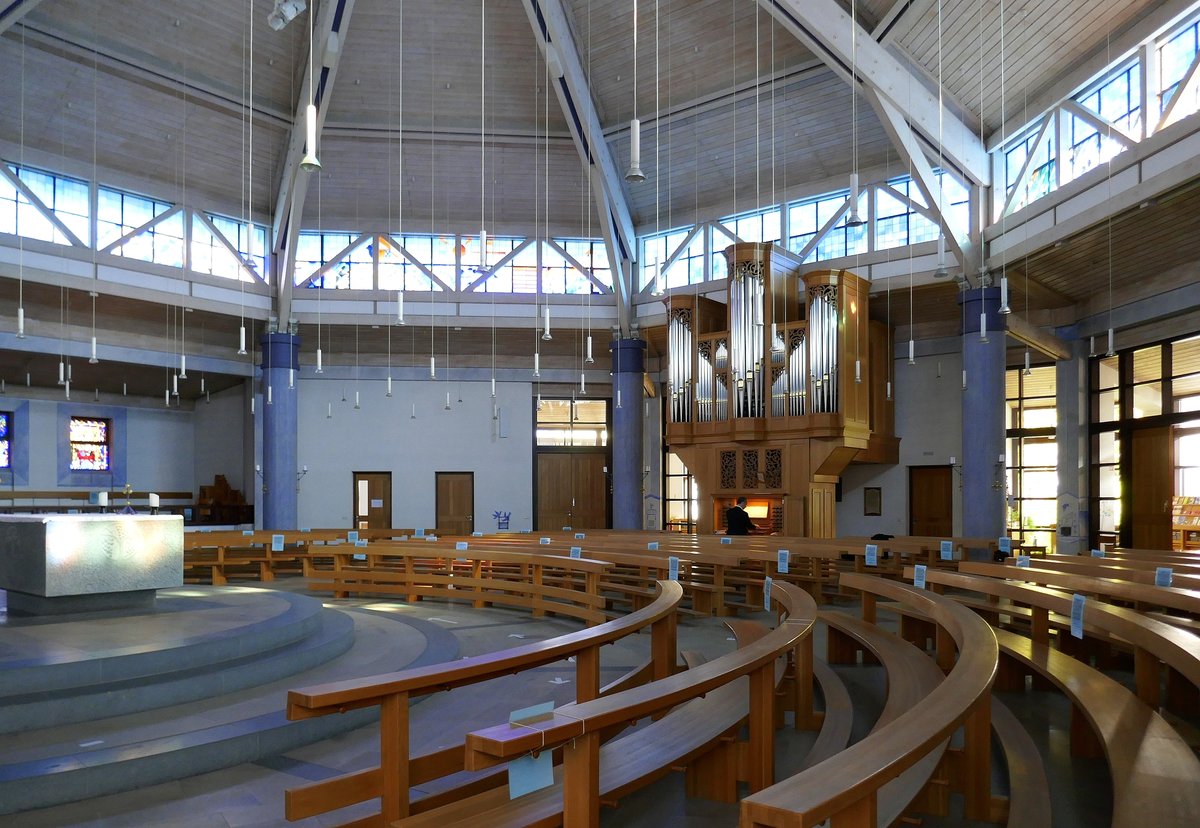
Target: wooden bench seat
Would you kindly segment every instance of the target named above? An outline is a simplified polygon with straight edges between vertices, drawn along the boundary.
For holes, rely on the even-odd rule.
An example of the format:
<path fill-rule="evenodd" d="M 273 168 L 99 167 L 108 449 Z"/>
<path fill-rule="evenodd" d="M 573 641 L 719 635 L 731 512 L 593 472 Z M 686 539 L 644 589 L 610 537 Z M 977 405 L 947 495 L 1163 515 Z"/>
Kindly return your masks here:
<path fill-rule="evenodd" d="M 728 799 L 736 797 L 736 747 L 730 740 L 750 714 L 751 677 L 747 675 L 717 684 L 701 696 L 688 700 L 657 720 L 598 748 L 598 800 L 609 804 L 681 766 L 690 766 L 716 749 L 720 755 L 699 773 L 689 775 L 689 791 L 702 791 Z M 572 801 L 564 789 L 564 769 L 558 768 L 553 785 L 510 801 L 506 790 L 496 789 L 457 801 L 438 809 L 391 823 L 396 826 L 550 826 L 562 825 L 566 801 Z M 752 654 L 746 648 L 766 644 L 767 630 L 761 623 L 736 621 L 729 624 L 739 644 L 739 651 L 712 661 L 696 660 L 690 671 L 634 691 L 644 704 L 659 693 L 689 684 L 689 673 L 695 673 L 700 681 L 708 681 Z M 586 721 L 588 708 L 612 707 L 622 700 L 617 696 L 589 704 L 573 706 L 568 719 Z M 775 636 L 778 641 L 791 640 L 796 632 L 780 629 Z M 776 682 L 783 673 L 777 661 L 770 668 Z M 805 629 L 811 629 L 811 618 L 806 623 Z"/>
<path fill-rule="evenodd" d="M 834 756 L 848 745 L 852 733 L 854 716 L 853 705 L 847 688 L 835 671 L 822 659 L 813 662 L 814 680 L 820 685 L 824 709 L 819 713 L 820 727 L 816 740 L 800 766 L 801 771 Z"/>
<path fill-rule="evenodd" d="M 741 801 L 741 825 L 747 828 L 762 826 L 814 826 L 827 820 L 839 828 L 871 828 L 891 824 L 910 804 L 886 789 L 904 779 L 904 774 L 946 743 L 955 730 L 964 729 L 964 747 L 955 755 L 943 794 L 929 789 L 914 806 L 919 809 L 933 810 L 947 799 L 950 787 L 963 792 L 967 819 L 986 819 L 990 814 L 990 689 L 997 670 L 998 650 L 992 630 L 984 621 L 949 599 L 893 580 L 846 573 L 840 586 L 863 596 L 863 620 L 874 621 L 876 597 L 901 601 L 931 615 L 939 627 L 936 665 L 947 674 L 922 700 L 837 755 Z"/>
<path fill-rule="evenodd" d="M 1009 789 L 1006 824 L 1015 828 L 1050 828 L 1052 822 L 1050 788 L 1042 756 L 1028 732 L 1008 707 L 994 696 L 991 703 L 991 720 L 993 732 L 1001 746 L 1008 772 Z"/>
<path fill-rule="evenodd" d="M 1004 630 L 996 630 L 997 640 L 1004 654 L 1049 679 L 1067 695 L 1073 703 L 1072 743 L 1078 752 L 1089 755 L 1080 715 L 1085 718 L 1108 760 L 1113 786 L 1113 828 L 1138 828 L 1194 825 L 1200 806 L 1200 761 L 1179 734 L 1159 715 L 1124 686 L 1096 670 L 1048 646 Z"/>

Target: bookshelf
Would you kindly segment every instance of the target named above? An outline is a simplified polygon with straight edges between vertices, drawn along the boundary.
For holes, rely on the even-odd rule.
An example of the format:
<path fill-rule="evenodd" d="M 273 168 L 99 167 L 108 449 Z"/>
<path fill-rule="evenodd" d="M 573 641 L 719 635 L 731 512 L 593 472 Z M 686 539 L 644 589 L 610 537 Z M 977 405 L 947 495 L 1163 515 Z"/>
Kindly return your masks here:
<path fill-rule="evenodd" d="M 1185 497 L 1177 496 L 1172 499 L 1172 531 L 1173 549 L 1177 551 L 1192 550 L 1200 550 L 1200 497 Z"/>

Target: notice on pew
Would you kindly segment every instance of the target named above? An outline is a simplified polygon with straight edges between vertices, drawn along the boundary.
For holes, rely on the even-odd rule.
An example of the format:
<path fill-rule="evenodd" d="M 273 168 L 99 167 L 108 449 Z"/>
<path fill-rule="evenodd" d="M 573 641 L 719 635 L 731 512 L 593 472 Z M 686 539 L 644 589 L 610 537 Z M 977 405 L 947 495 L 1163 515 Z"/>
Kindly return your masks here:
<path fill-rule="evenodd" d="M 541 537 L 539 541 L 540 545 L 549 545 L 551 542 L 551 538 L 547 537 Z"/>
<path fill-rule="evenodd" d="M 1031 559 L 1029 555 L 1021 555 L 1016 557 L 1016 563 L 1015 561 L 1017 567 L 1028 568 L 1031 566 Z"/>
<path fill-rule="evenodd" d="M 573 535 L 575 539 L 580 540 L 585 539 L 586 535 L 582 532 L 577 532 Z"/>
<path fill-rule="evenodd" d="M 998 548 L 1000 552 L 1009 555 L 1012 551 L 1012 542 L 1010 537 L 1000 537 L 998 540 Z"/>
<path fill-rule="evenodd" d="M 764 580 L 764 586 L 763 590 L 764 600 L 764 610 L 769 611 L 771 608 L 771 596 L 773 581 L 771 577 L 767 576 Z"/>
<path fill-rule="evenodd" d="M 280 534 L 273 534 L 271 542 L 271 551 L 276 552 L 282 552 L 284 548 L 284 535 Z"/>
<path fill-rule="evenodd" d="M 582 548 L 578 546 L 571 546 L 570 549 L 570 558 L 580 559 L 582 555 Z"/>
<path fill-rule="evenodd" d="M 359 538 L 359 532 L 355 530 L 347 531 L 347 541 L 352 543 L 357 541 Z"/>
<path fill-rule="evenodd" d="M 468 548 L 468 542 L 464 541 L 458 541 L 455 545 L 455 551 L 466 551 Z"/>
<path fill-rule="evenodd" d="M 472 532 L 472 537 L 482 537 L 485 535 L 481 532 L 475 531 L 477 532 Z"/>
<path fill-rule="evenodd" d="M 865 547 L 865 565 L 874 567 L 877 566 L 878 560 L 878 547 L 874 544 L 867 544 Z"/>
<path fill-rule="evenodd" d="M 940 560 L 947 561 L 953 560 L 954 554 L 953 542 L 948 540 L 944 540 L 940 542 Z"/>
<path fill-rule="evenodd" d="M 550 786 L 553 782 L 553 768 L 552 761 L 553 751 L 543 750 L 536 756 L 528 755 L 512 760 L 508 766 L 509 790 L 510 799 Z M 510 723 L 534 729 L 532 723 L 549 718 L 554 708 L 554 702 L 550 701 L 513 711 L 509 718 Z"/>
<path fill-rule="evenodd" d="M 365 539 L 359 539 L 354 542 L 354 547 L 365 547 L 368 545 L 368 541 Z"/>
<path fill-rule="evenodd" d="M 777 571 L 782 574 L 787 574 L 789 570 L 790 551 L 786 549 L 780 549 L 777 553 Z"/>
<path fill-rule="evenodd" d="M 1157 567 L 1155 571 L 1155 585 L 1159 587 L 1171 587 L 1173 578 L 1173 569 L 1170 567 Z"/>
<path fill-rule="evenodd" d="M 416 537 L 424 537 L 426 531 L 422 528 L 415 528 L 413 535 Z"/>
<path fill-rule="evenodd" d="M 926 565 L 916 565 L 914 568 L 914 586 L 919 589 L 926 589 L 926 573 L 927 569 Z"/>
<path fill-rule="evenodd" d="M 679 558 L 676 556 L 670 556 L 669 558 L 668 579 L 672 581 L 677 581 L 679 574 Z"/>
<path fill-rule="evenodd" d="M 720 538 L 720 544 L 732 544 L 732 538 L 727 536 Z"/>
<path fill-rule="evenodd" d="M 1094 549 L 1090 553 L 1092 558 L 1101 558 L 1105 557 L 1104 550 Z"/>
<path fill-rule="evenodd" d="M 647 549 L 650 551 L 657 551 L 659 548 L 659 542 L 647 542 Z"/>
<path fill-rule="evenodd" d="M 1071 635 L 1078 639 L 1083 639 L 1083 621 L 1085 602 L 1085 596 L 1078 594 L 1073 594 L 1072 598 L 1071 617 Z"/>
<path fill-rule="evenodd" d="M 568 532 L 573 531 L 573 527 L 571 526 L 563 526 L 561 531 Z"/>
<path fill-rule="evenodd" d="M 243 536 L 252 536 L 253 534 L 253 530 L 243 530 L 242 533 Z"/>

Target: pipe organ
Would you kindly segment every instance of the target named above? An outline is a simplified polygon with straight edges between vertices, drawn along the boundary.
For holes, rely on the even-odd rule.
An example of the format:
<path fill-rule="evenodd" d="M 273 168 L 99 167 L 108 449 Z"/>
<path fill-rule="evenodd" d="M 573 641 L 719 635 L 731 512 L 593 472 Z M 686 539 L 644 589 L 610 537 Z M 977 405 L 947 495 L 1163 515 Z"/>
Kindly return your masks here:
<path fill-rule="evenodd" d="M 701 531 L 721 529 L 718 507 L 738 495 L 769 500 L 772 528 L 786 534 L 834 535 L 834 488 L 843 468 L 860 452 L 866 454 L 874 434 L 884 438 L 895 454 L 891 406 L 883 394 L 889 363 L 886 326 L 868 321 L 869 283 L 848 271 L 814 270 L 801 275 L 799 259 L 777 245 L 738 243 L 725 249 L 729 275 L 724 303 L 701 295 L 668 298 L 668 441 L 694 475 L 704 494 L 712 498 L 713 514 L 702 514 Z M 760 472 L 759 453 L 767 452 L 783 466 L 769 480 Z M 888 450 L 871 460 L 887 460 Z"/>

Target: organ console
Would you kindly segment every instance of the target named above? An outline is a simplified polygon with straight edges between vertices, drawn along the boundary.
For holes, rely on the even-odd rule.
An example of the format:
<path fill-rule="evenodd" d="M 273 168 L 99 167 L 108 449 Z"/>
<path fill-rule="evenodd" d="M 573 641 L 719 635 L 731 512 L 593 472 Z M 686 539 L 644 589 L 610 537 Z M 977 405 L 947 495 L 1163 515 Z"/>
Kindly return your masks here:
<path fill-rule="evenodd" d="M 774 531 L 826 538 L 836 533 L 834 505 L 837 478 L 856 455 L 874 462 L 897 462 L 891 403 L 883 398 L 890 358 L 886 325 L 868 320 L 869 282 L 846 270 L 812 270 L 801 275 L 798 257 L 774 244 L 737 243 L 725 249 L 729 273 L 726 303 L 701 296 L 668 297 L 668 443 L 690 469 L 711 509 L 701 509 L 700 531 L 721 530 L 722 505 L 739 494 L 767 503 L 767 522 Z"/>

